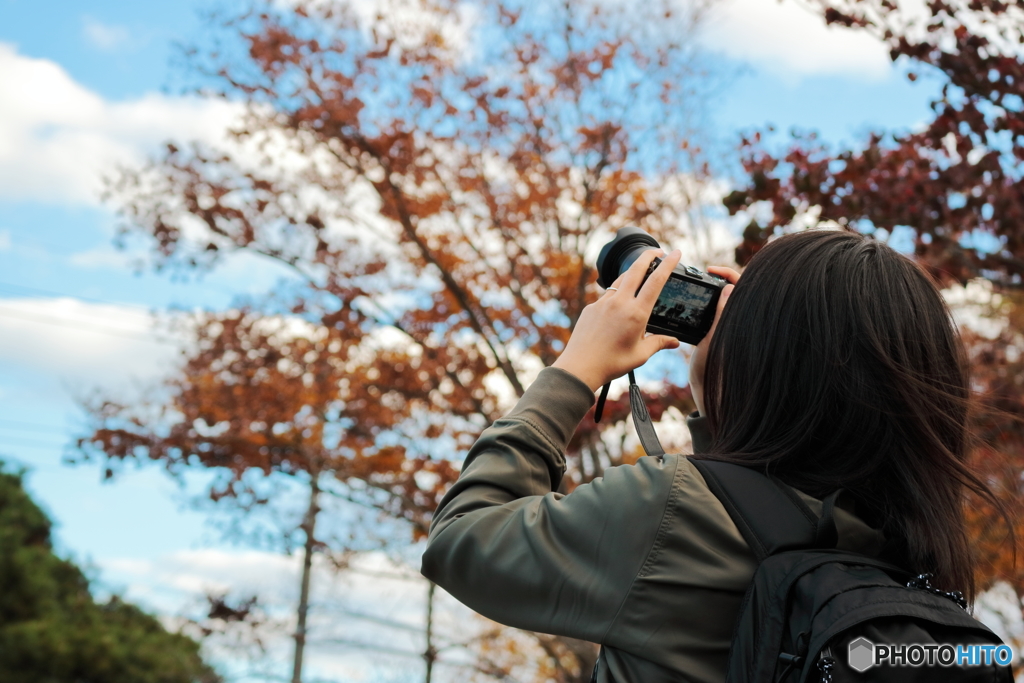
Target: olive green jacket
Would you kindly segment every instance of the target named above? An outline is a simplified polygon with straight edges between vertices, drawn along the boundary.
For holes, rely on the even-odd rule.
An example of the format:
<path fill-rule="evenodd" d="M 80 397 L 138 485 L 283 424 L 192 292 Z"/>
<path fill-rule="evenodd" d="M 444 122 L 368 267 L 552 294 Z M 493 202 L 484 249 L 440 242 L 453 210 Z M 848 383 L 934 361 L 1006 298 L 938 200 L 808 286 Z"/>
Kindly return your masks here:
<path fill-rule="evenodd" d="M 555 492 L 565 471 L 564 451 L 574 431 L 595 400 L 592 391 L 572 374 L 551 367 L 542 371 L 511 413 L 484 431 L 467 456 L 461 475 L 435 511 L 421 572 L 472 609 L 496 621 L 529 630 L 572 637 L 601 644 L 599 682 L 679 682 L 722 683 L 734 622 L 756 565 L 754 557 L 726 511 L 686 456 L 643 457 L 634 465 L 609 468 L 604 475 L 566 495 Z M 841 548 L 877 555 L 884 538 L 849 512 L 835 509 Z M 709 438 L 701 417 L 688 420 L 696 453 L 703 451 Z M 801 494 L 812 510 L 820 513 L 822 502 Z"/>

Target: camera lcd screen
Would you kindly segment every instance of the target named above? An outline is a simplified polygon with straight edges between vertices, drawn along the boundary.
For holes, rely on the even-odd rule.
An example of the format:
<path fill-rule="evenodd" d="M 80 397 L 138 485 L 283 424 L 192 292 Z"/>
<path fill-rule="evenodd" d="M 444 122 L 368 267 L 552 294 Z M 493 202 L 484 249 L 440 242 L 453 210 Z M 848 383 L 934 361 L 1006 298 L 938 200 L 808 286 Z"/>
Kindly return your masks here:
<path fill-rule="evenodd" d="M 671 276 L 667 281 L 652 311 L 652 315 L 670 319 L 689 327 L 699 327 L 704 316 L 706 308 L 712 299 L 715 289 Z"/>

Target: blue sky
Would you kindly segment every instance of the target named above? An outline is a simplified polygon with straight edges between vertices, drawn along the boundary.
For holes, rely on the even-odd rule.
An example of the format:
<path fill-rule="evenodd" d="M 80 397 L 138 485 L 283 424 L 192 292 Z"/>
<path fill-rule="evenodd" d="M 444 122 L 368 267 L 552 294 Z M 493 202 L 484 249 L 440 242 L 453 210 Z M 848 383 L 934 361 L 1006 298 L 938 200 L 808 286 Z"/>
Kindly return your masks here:
<path fill-rule="evenodd" d="M 167 137 L 213 137 L 231 112 L 225 107 L 180 96 L 181 72 L 172 65 L 176 43 L 197 39 L 205 28 L 198 14 L 212 5 L 194 0 L 169 2 L 0 0 L 0 454 L 29 468 L 28 487 L 55 519 L 60 551 L 92 564 L 101 584 L 168 608 L 144 588 L 157 580 L 145 569 L 219 544 L 217 532 L 204 523 L 205 516 L 184 506 L 185 495 L 155 467 L 126 473 L 112 483 L 102 484 L 97 463 L 70 467 L 61 461 L 68 443 L 83 427 L 76 400 L 98 389 L 123 393 L 155 380 L 174 358 L 175 345 L 154 339 L 148 312 L 172 307 L 226 307 L 236 296 L 267 291 L 282 274 L 271 265 L 237 259 L 198 281 L 176 281 L 164 273 L 137 272 L 126 255 L 113 247 L 118 218 L 97 199 L 97 177 L 117 162 L 136 163 Z M 704 40 L 726 78 L 708 119 L 723 151 L 732 149 L 739 131 L 769 125 L 819 130 L 832 143 L 856 142 L 870 129 L 907 129 L 926 120 L 937 83 L 927 80 L 911 85 L 888 63 L 885 49 L 869 37 L 824 29 L 818 20 L 786 0 L 725 0 Z"/>

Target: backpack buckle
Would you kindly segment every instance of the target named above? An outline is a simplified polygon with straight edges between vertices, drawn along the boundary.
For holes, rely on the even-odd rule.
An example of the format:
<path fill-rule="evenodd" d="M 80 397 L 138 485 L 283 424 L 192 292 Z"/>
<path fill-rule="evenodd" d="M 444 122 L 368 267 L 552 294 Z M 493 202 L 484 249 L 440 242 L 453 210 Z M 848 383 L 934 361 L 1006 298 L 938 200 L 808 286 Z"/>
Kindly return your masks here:
<path fill-rule="evenodd" d="M 968 606 L 966 599 L 961 591 L 943 591 L 931 585 L 930 580 L 934 575 L 930 573 L 922 573 L 907 582 L 905 587 L 928 591 L 946 598 L 954 602 L 966 611 Z"/>

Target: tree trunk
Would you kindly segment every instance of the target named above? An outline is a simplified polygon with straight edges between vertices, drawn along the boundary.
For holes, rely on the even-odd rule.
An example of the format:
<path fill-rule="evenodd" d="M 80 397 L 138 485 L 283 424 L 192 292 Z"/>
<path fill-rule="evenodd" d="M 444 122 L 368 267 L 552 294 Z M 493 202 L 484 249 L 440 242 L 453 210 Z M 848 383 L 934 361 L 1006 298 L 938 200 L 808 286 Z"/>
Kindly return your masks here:
<path fill-rule="evenodd" d="M 302 683 L 302 671 L 304 651 L 306 642 L 306 629 L 312 561 L 315 542 L 315 524 L 319 509 L 318 504 L 319 488 L 316 474 L 311 474 L 310 495 L 310 503 L 301 527 L 305 534 L 303 566 L 301 579 L 300 595 L 297 612 L 297 627 L 294 635 L 295 643 L 295 650 L 292 683 Z"/>
<path fill-rule="evenodd" d="M 431 683 L 433 666 L 437 656 L 437 653 L 433 645 L 432 638 L 433 607 L 435 591 L 435 584 L 429 581 L 427 596 L 426 633 L 426 647 L 423 656 L 426 663 L 425 683 Z"/>

